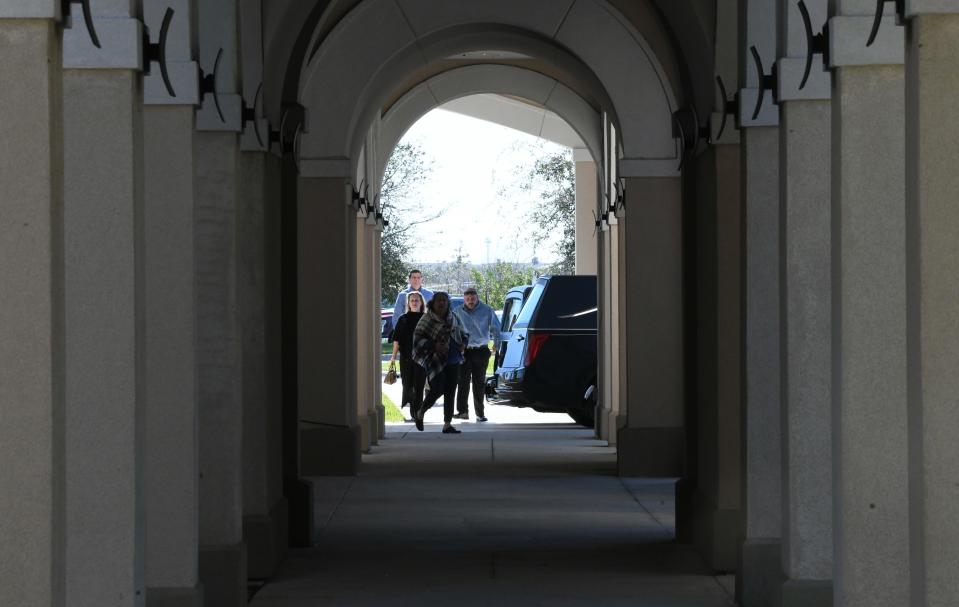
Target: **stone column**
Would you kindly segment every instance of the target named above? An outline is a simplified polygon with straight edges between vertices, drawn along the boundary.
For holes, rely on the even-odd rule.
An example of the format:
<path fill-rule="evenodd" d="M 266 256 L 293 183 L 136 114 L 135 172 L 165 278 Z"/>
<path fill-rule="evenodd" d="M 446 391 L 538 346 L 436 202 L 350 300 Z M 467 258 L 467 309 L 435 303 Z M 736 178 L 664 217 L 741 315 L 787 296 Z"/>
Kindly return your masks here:
<path fill-rule="evenodd" d="M 64 438 L 63 301 L 62 268 L 63 186 L 61 46 L 55 10 L 59 3 L 27 3 L 4 0 L 0 2 L 0 83 L 0 107 L 4 108 L 0 123 L 3 142 L 0 149 L 0 224 L 0 300 L 0 407 L 3 417 L 0 432 L 0 535 L 0 604 L 33 607 L 64 605 L 65 480 Z"/>
<path fill-rule="evenodd" d="M 379 439 L 385 438 L 386 432 L 385 420 L 386 414 L 385 407 L 382 403 L 382 382 L 378 380 L 381 373 L 381 365 L 380 344 L 382 343 L 380 321 L 380 295 L 382 291 L 382 271 L 380 251 L 382 250 L 382 233 L 384 228 L 383 219 L 379 219 L 374 232 L 374 241 L 372 246 L 374 251 L 373 268 L 374 285 L 372 294 L 374 307 L 373 313 L 374 323 L 374 340 L 375 344 L 372 374 L 373 379 L 372 384 L 374 388 L 373 395 L 373 401 L 377 414 L 378 427 L 377 434 Z"/>
<path fill-rule="evenodd" d="M 243 538 L 243 422 L 244 418 L 243 331 L 240 325 L 240 272 L 238 243 L 239 223 L 239 132 L 241 128 L 237 0 L 207 0 L 198 4 L 199 43 L 198 64 L 207 74 L 213 71 L 217 54 L 223 49 L 217 80 L 217 92 L 222 112 L 218 112 L 212 94 L 206 94 L 196 115 L 195 182 L 195 247 L 197 314 L 197 373 L 199 406 L 200 484 L 200 579 L 204 588 L 206 605 L 238 605 L 246 603 L 247 553 Z"/>
<path fill-rule="evenodd" d="M 185 605 L 195 605 L 203 594 L 198 585 L 198 464 L 195 342 L 193 146 L 194 126 L 192 106 L 147 105 L 144 113 L 145 197 L 144 232 L 146 369 L 145 458 L 146 490 L 146 576 L 148 605 L 181 596 Z"/>
<path fill-rule="evenodd" d="M 598 179 L 596 162 L 592 159 L 586 151 L 577 149 L 574 153 L 575 169 L 575 204 L 576 212 L 575 235 L 576 274 L 596 274 L 598 270 L 597 251 L 597 244 L 594 214 L 597 206 L 598 186 Z"/>
<path fill-rule="evenodd" d="M 198 581 L 199 513 L 197 421 L 198 414 L 195 351 L 194 182 L 194 105 L 197 100 L 196 64 L 192 62 L 191 23 L 186 1 L 178 5 L 167 52 L 170 71 L 177 97 L 170 97 L 157 69 L 144 79 L 144 200 L 143 233 L 145 369 L 144 459 L 146 518 L 146 606 L 196 606 L 202 604 L 203 593 Z M 151 2 L 144 5 L 144 20 L 156 37 L 167 3 Z"/>
<path fill-rule="evenodd" d="M 615 130 L 608 116 L 603 115 L 603 146 L 602 173 L 597 176 L 597 198 L 592 208 L 587 210 L 585 204 L 577 204 L 577 214 L 585 210 L 593 219 L 597 257 L 597 317 L 598 325 L 597 348 L 597 374 L 595 387 L 596 403 L 594 410 L 594 427 L 596 436 L 612 445 L 616 443 L 617 419 L 613 413 L 619 406 L 614 400 L 613 378 L 618 375 L 622 379 L 627 375 L 620 370 L 626 363 L 625 357 L 617 359 L 612 349 L 613 335 L 619 331 L 619 314 L 615 314 L 617 302 L 612 301 L 613 285 L 619 278 L 611 273 L 614 241 L 610 232 L 610 216 L 615 224 L 618 220 L 609 211 L 609 191 L 612 187 L 617 145 L 615 139 Z"/>
<path fill-rule="evenodd" d="M 215 604 L 236 605 L 242 591 L 245 596 L 246 560 L 242 531 L 243 514 L 242 465 L 243 416 L 240 362 L 240 339 L 237 313 L 236 220 L 238 198 L 237 185 L 238 157 L 237 138 L 234 133 L 198 132 L 196 136 L 195 230 L 197 366 L 200 460 L 200 574 L 207 600 Z"/>
<path fill-rule="evenodd" d="M 629 343 L 626 337 L 629 333 L 628 318 L 624 312 L 627 308 L 627 271 L 628 267 L 627 246 L 629 235 L 626 229 L 626 208 L 622 205 L 616 212 L 618 219 L 616 244 L 617 272 L 609 278 L 617 285 L 616 291 L 618 298 L 616 302 L 617 318 L 618 349 L 614 352 L 618 378 L 618 398 L 610 403 L 607 422 L 609 443 L 612 447 L 618 443 L 618 428 L 627 425 L 626 406 L 629 401 L 629 378 L 628 369 Z"/>
<path fill-rule="evenodd" d="M 141 605 L 145 602 L 144 562 L 143 445 L 142 441 L 144 392 L 143 377 L 143 213 L 142 96 L 140 74 L 140 22 L 129 15 L 113 13 L 108 19 L 93 13 L 101 47 L 96 49 L 77 15 L 74 28 L 63 31 L 64 250 L 67 543 L 66 548 L 66 605 L 86 606 Z"/>
<path fill-rule="evenodd" d="M 610 395 L 606 420 L 597 420 L 597 428 L 603 428 L 603 437 L 612 445 L 617 445 L 621 406 L 625 399 L 627 357 L 625 339 L 625 321 L 623 313 L 625 298 L 625 282 L 620 279 L 623 275 L 622 266 L 622 258 L 625 250 L 624 243 L 623 225 L 620 213 L 615 212 L 610 215 L 610 223 L 606 236 L 608 240 L 608 268 L 607 273 L 609 284 L 610 333 L 609 340 L 610 372 Z"/>
<path fill-rule="evenodd" d="M 365 157 L 366 173 L 372 177 L 369 179 L 371 195 L 376 206 L 367 222 L 370 230 L 368 251 L 369 278 L 369 292 L 367 301 L 368 319 L 370 326 L 369 344 L 370 354 L 366 359 L 365 366 L 369 392 L 371 421 L 375 421 L 375 427 L 372 433 L 375 444 L 386 435 L 386 410 L 382 403 L 381 326 L 381 295 L 382 291 L 381 252 L 381 238 L 384 227 L 380 196 L 384 158 L 379 148 L 381 123 L 378 117 L 370 127 L 365 148 Z"/>
<path fill-rule="evenodd" d="M 278 161 L 263 151 L 242 151 L 239 157 L 237 223 L 237 305 L 239 328 L 243 413 L 243 534 L 248 554 L 248 577 L 262 580 L 272 576 L 287 550 L 287 505 L 282 495 L 282 474 L 280 458 L 280 394 L 277 374 L 268 344 L 270 331 L 279 329 L 270 324 L 270 273 L 279 269 L 269 264 L 268 239 L 279 239 L 279 232 L 268 231 L 267 214 L 276 182 L 270 179 L 271 167 Z"/>
<path fill-rule="evenodd" d="M 611 414 L 614 409 L 612 380 L 613 376 L 613 365 L 625 365 L 625 359 L 614 362 L 611 344 L 615 323 L 612 316 L 613 304 L 611 300 L 612 284 L 618 278 L 610 274 L 612 243 L 607 222 L 603 220 L 597 228 L 598 268 L 597 293 L 598 320 L 597 361 L 597 381 L 596 385 L 597 399 L 595 427 L 598 437 L 614 445 L 616 432 L 615 417 Z"/>
<path fill-rule="evenodd" d="M 626 415 L 626 425 L 618 429 L 617 446 L 619 473 L 631 476 L 682 476 L 684 467 L 684 367 L 682 275 L 683 271 L 681 185 L 677 177 L 630 177 L 626 179 L 625 212 L 626 250 L 625 268 L 626 309 L 621 311 L 628 323 L 627 344 L 628 401 L 621 409 Z"/>
<path fill-rule="evenodd" d="M 300 476 L 353 475 L 358 471 L 361 449 L 361 434 L 357 418 L 356 367 L 356 338 L 357 316 L 356 287 L 356 208 L 350 205 L 348 177 L 301 177 L 298 183 L 297 244 L 298 272 L 297 282 L 298 332 L 298 392 L 300 431 Z"/>
<path fill-rule="evenodd" d="M 600 197 L 601 203 L 597 206 L 594 201 L 592 208 L 597 208 L 597 216 L 605 218 L 603 235 L 605 312 L 609 318 L 604 322 L 608 328 L 604 341 L 605 361 L 603 368 L 606 395 L 594 415 L 598 415 L 595 426 L 599 438 L 605 438 L 610 445 L 618 446 L 620 428 L 626 425 L 625 405 L 629 379 L 628 366 L 628 353 L 626 341 L 626 302 L 628 290 L 625 269 L 626 265 L 625 226 L 622 218 L 625 213 L 625 206 L 620 198 L 618 157 L 620 144 L 615 126 L 608 120 L 604 144 L 606 159 L 602 184 L 597 183 L 594 192 Z M 584 194 L 584 199 L 588 200 L 588 194 Z"/>
<path fill-rule="evenodd" d="M 278 260 L 269 253 L 271 246 L 277 246 L 280 236 L 279 225 L 269 221 L 270 214 L 279 203 L 278 159 L 267 152 L 269 126 L 262 117 L 262 0 L 238 0 L 240 46 L 239 59 L 242 70 L 242 97 L 247 107 L 255 111 L 254 121 L 243 121 L 240 139 L 237 211 L 237 310 L 239 317 L 239 334 L 243 413 L 243 536 L 247 549 L 247 576 L 254 579 L 270 578 L 285 557 L 288 541 L 288 503 L 283 497 L 281 451 L 281 392 L 279 384 L 279 351 L 272 348 L 280 332 L 278 312 Z"/>
<path fill-rule="evenodd" d="M 356 214 L 354 225 L 355 235 L 357 326 L 355 350 L 356 354 L 356 398 L 357 416 L 361 433 L 361 450 L 367 453 L 376 440 L 377 427 L 376 414 L 372 401 L 373 383 L 378 381 L 379 374 L 371 377 L 369 364 L 374 354 L 371 350 L 372 333 L 371 328 L 371 296 L 372 276 L 371 272 L 372 244 L 372 231 L 367 222 L 376 220 L 367 216 L 366 211 Z"/>
<path fill-rule="evenodd" d="M 743 361 L 744 372 L 742 426 L 743 462 L 742 534 L 736 595 L 743 607 L 779 607 L 782 576 L 780 533 L 782 518 L 781 479 L 780 286 L 780 262 L 781 250 L 779 196 L 779 118 L 777 108 L 766 101 L 756 121 L 751 118 L 756 96 L 757 82 L 747 47 L 755 43 L 763 54 L 767 69 L 776 47 L 775 2 L 749 0 L 745 8 L 746 18 L 740 25 L 747 37 L 739 52 L 739 81 L 747 87 L 740 91 L 740 153 L 743 181 L 741 190 L 744 234 L 743 269 L 744 294 Z"/>
<path fill-rule="evenodd" d="M 782 531 L 782 566 L 785 579 L 782 590 L 782 606 L 810 607 L 832 604 L 832 493 L 831 350 L 832 344 L 830 238 L 832 209 L 830 202 L 830 77 L 817 62 L 803 89 L 799 89 L 805 62 L 806 44 L 798 10 L 784 2 L 780 15 L 784 33 L 781 42 L 786 56 L 779 60 L 780 140 L 780 232 L 782 251 L 780 284 L 781 328 L 783 526 Z M 807 2 L 813 24 L 826 22 L 827 0 Z"/>
<path fill-rule="evenodd" d="M 778 151 L 779 147 L 779 128 L 774 126 L 742 129 L 743 201 L 745 251 L 743 255 L 745 324 L 744 328 L 743 443 L 744 447 L 743 528 L 744 541 L 740 553 L 738 594 L 743 607 L 778 607 L 782 576 L 780 535 L 781 531 L 780 326 L 779 291 L 780 255 L 779 206 L 776 202 L 779 185 Z"/>
<path fill-rule="evenodd" d="M 379 292 L 377 288 L 379 267 L 377 261 L 379 257 L 378 221 L 373 213 L 368 219 L 366 227 L 367 233 L 367 271 L 368 275 L 366 297 L 364 301 L 368 326 L 367 343 L 367 355 L 364 364 L 369 416 L 371 425 L 371 444 L 378 445 L 381 425 L 385 430 L 385 419 L 380 417 L 381 403 L 376 400 L 377 385 L 381 384 L 381 377 Z"/>
<path fill-rule="evenodd" d="M 597 281 L 600 334 L 598 341 L 598 351 L 596 388 L 598 394 L 594 425 L 596 436 L 616 446 L 620 407 L 623 397 L 623 389 L 626 379 L 626 356 L 620 356 L 623 344 L 622 333 L 624 328 L 623 317 L 621 313 L 625 290 L 621 275 L 622 264 L 620 258 L 623 251 L 622 211 L 610 211 L 610 197 L 604 193 L 599 227 L 595 226 L 599 252 L 598 267 L 600 274 Z"/>
<path fill-rule="evenodd" d="M 679 483 L 676 502 L 682 502 L 683 516 L 677 510 L 677 529 L 683 539 L 692 541 L 713 570 L 732 570 L 736 566 L 741 520 L 741 367 L 741 233 L 742 220 L 740 186 L 739 153 L 735 146 L 724 145 L 709 148 L 698 157 L 693 168 L 698 184 L 695 197 L 696 215 L 695 307 L 697 332 L 696 395 L 690 406 L 694 417 L 695 439 L 689 454 L 695 472 Z"/>
<path fill-rule="evenodd" d="M 908 393 L 911 605 L 926 607 L 947 607 L 959 598 L 959 487 L 959 448 L 955 435 L 959 386 L 959 325 L 956 321 L 959 296 L 959 209 L 956 205 L 959 177 L 954 161 L 959 154 L 959 124 L 954 113 L 955 100 L 959 94 L 959 75 L 954 64 L 959 53 L 959 7 L 954 3 L 948 8 L 914 0 L 906 3 L 910 21 L 906 29 L 905 80 L 907 303 Z"/>
<path fill-rule="evenodd" d="M 832 93 L 832 244 L 833 366 L 834 602 L 837 607 L 892 607 L 912 604 L 909 589 L 909 560 L 907 466 L 907 413 L 905 204 L 903 32 L 894 25 L 894 17 L 886 16 L 875 45 L 866 48 L 875 3 L 846 1 L 838 4 L 838 15 L 830 18 L 831 60 L 834 70 Z"/>

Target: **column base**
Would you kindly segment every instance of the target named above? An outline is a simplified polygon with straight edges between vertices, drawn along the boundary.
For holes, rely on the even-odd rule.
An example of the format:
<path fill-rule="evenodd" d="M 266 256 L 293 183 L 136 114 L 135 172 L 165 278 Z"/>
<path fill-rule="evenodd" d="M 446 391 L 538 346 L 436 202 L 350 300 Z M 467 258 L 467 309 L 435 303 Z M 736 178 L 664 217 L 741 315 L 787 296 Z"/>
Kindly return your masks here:
<path fill-rule="evenodd" d="M 373 438 L 372 434 L 374 430 L 374 422 L 372 422 L 368 414 L 358 418 L 360 434 L 360 448 L 362 453 L 369 453 Z"/>
<path fill-rule="evenodd" d="M 273 576 L 277 568 L 286 558 L 289 532 L 289 505 L 286 498 L 281 498 L 271 509 L 268 515 L 245 516 L 243 522 L 243 530 L 244 542 L 247 547 L 247 576 L 251 579 L 267 579 Z"/>
<path fill-rule="evenodd" d="M 288 506 L 288 536 L 286 540 L 289 546 L 296 547 L 312 547 L 315 534 L 314 501 L 314 488 L 312 482 L 306 479 L 286 478 L 284 482 L 284 496 Z M 281 538 L 281 543 L 285 540 Z"/>
<path fill-rule="evenodd" d="M 610 430 L 610 435 L 609 442 L 610 446 L 618 446 L 618 438 L 619 430 L 627 427 L 627 419 L 626 415 L 618 411 L 608 411 L 608 423 Z"/>
<path fill-rule="evenodd" d="M 239 606 L 248 604 L 246 548 L 244 542 L 233 545 L 221 546 L 201 546 L 199 550 L 199 577 L 204 589 L 204 604 L 208 606 Z"/>
<path fill-rule="evenodd" d="M 611 447 L 614 444 L 615 428 L 610 417 L 611 411 L 605 408 L 600 404 L 596 404 L 594 411 L 595 424 L 594 425 L 596 437 L 601 440 L 606 440 Z"/>
<path fill-rule="evenodd" d="M 685 451 L 685 429 L 681 427 L 668 427 L 646 428 L 623 427 L 618 429 L 616 442 L 617 450 L 618 474 L 622 476 L 666 477 L 681 477 L 684 473 Z"/>
<path fill-rule="evenodd" d="M 787 579 L 782 583 L 781 600 L 780 607 L 833 607 L 833 584 L 831 580 L 809 580 Z"/>
<path fill-rule="evenodd" d="M 783 574 L 781 560 L 781 541 L 777 538 L 749 538 L 742 544 L 740 552 L 740 567 L 738 568 L 736 597 L 739 604 L 745 607 L 780 607 Z"/>
<path fill-rule="evenodd" d="M 374 408 L 368 412 L 370 435 L 369 445 L 374 446 L 378 444 L 379 432 L 379 418 L 378 411 Z"/>
<path fill-rule="evenodd" d="M 677 485 L 677 509 L 676 528 L 677 538 L 680 542 L 692 544 L 712 570 L 718 572 L 735 571 L 737 565 L 742 511 L 738 509 L 721 509 L 715 506 L 710 499 L 695 487 L 681 480 Z"/>
<path fill-rule="evenodd" d="M 199 584 L 193 587 L 170 587 L 146 588 L 146 599 L 145 603 L 146 607 L 204 607 L 204 594 L 202 585 Z"/>
<path fill-rule="evenodd" d="M 358 474 L 361 458 L 361 430 L 359 426 L 337 426 L 309 425 L 303 424 L 300 429 L 300 476 L 351 476 Z"/>
<path fill-rule="evenodd" d="M 385 407 L 381 404 L 377 404 L 375 407 L 377 415 L 377 438 L 381 439 L 385 438 L 386 434 L 386 424 L 385 426 L 386 411 Z"/>

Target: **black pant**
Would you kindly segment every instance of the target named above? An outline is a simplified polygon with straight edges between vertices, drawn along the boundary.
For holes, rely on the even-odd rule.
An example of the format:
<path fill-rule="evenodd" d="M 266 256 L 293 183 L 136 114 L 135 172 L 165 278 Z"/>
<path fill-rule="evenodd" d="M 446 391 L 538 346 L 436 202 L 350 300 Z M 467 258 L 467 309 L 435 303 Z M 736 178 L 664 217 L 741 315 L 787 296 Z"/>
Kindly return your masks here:
<path fill-rule="evenodd" d="M 416 411 L 422 406 L 425 381 L 426 377 L 425 370 L 411 358 L 400 355 L 400 365 L 401 379 L 403 388 L 401 408 L 409 404 L 411 413 Z"/>
<path fill-rule="evenodd" d="M 457 412 L 461 414 L 468 414 L 468 403 L 467 399 L 469 390 L 472 384 L 474 409 L 476 417 L 484 417 L 484 398 L 487 366 L 491 354 L 488 347 L 483 346 L 476 348 L 467 348 L 464 354 L 465 362 L 461 367 L 458 382 L 457 405 Z"/>
<path fill-rule="evenodd" d="M 428 392 L 423 402 L 422 409 L 418 416 L 421 417 L 434 405 L 441 395 L 444 399 L 444 420 L 447 424 L 452 421 L 454 406 L 453 406 L 457 380 L 460 364 L 453 364 L 444 366 L 444 370 L 431 380 Z"/>

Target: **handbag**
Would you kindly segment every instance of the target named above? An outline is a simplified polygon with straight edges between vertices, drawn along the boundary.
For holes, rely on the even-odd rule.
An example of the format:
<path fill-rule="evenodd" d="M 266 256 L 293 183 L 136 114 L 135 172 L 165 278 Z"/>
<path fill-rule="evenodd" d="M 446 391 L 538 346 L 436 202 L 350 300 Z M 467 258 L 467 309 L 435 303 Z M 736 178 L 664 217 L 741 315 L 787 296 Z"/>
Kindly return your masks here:
<path fill-rule="evenodd" d="M 395 362 L 391 362 L 383 382 L 388 385 L 392 385 L 396 383 L 397 378 L 397 374 L 395 368 Z"/>

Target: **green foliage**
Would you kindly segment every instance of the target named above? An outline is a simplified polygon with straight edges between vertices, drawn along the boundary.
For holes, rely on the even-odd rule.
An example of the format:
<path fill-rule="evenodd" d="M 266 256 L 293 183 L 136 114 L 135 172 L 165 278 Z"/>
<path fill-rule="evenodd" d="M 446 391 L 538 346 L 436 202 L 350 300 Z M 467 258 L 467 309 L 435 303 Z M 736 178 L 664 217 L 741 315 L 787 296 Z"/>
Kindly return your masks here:
<path fill-rule="evenodd" d="M 381 250 L 381 302 L 386 307 L 392 306 L 399 291 L 406 287 L 408 278 L 407 262 L 404 258 L 406 253 L 405 239 L 398 232 L 387 232 L 393 223 L 382 231 Z"/>
<path fill-rule="evenodd" d="M 559 260 L 547 269 L 550 274 L 575 274 L 575 171 L 571 151 L 565 151 L 537 159 L 532 169 L 524 189 L 528 191 L 538 191 L 541 204 L 535 205 L 530 213 L 530 224 L 533 229 L 533 239 L 536 245 L 557 235 L 559 239 L 554 250 Z"/>
<path fill-rule="evenodd" d="M 396 146 L 385 168 L 380 191 L 380 201 L 382 212 L 387 223 L 381 235 L 381 301 L 386 305 L 392 305 L 398 292 L 407 286 L 412 231 L 414 227 L 435 219 L 441 214 L 423 216 L 413 201 L 420 185 L 425 181 L 432 169 L 432 165 L 427 159 L 425 151 L 415 143 L 404 142 Z"/>
<path fill-rule="evenodd" d="M 471 270 L 471 275 L 481 299 L 495 309 L 501 308 L 506 292 L 513 287 L 526 284 L 531 284 L 536 277 L 536 273 L 533 268 L 502 261 L 498 261 L 493 264 L 487 265 L 482 271 L 475 268 Z"/>
<path fill-rule="evenodd" d="M 385 409 L 385 418 L 387 422 L 401 422 L 405 421 L 404 415 L 394 402 L 384 393 L 382 396 L 382 403 Z"/>

